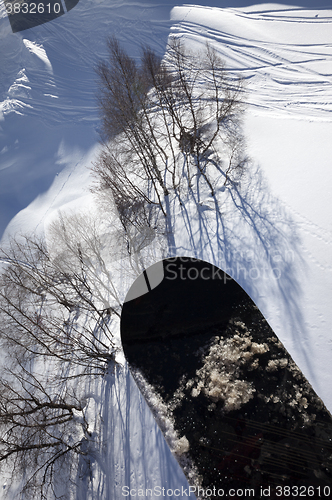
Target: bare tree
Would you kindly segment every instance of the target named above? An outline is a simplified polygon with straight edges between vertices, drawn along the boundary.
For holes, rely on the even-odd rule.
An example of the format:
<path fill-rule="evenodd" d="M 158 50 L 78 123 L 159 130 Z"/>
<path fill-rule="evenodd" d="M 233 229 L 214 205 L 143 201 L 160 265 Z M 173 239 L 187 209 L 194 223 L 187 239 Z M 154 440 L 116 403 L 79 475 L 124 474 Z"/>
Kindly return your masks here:
<path fill-rule="evenodd" d="M 32 358 L 18 349 L 14 350 L 13 346 L 8 352 L 10 359 L 6 359 L 6 367 L 2 369 L 2 375 L 0 381 L 0 468 L 10 470 L 13 478 L 23 478 L 23 490 L 27 496 L 45 498 L 64 496 L 63 482 L 70 479 L 71 473 L 76 467 L 78 455 L 85 455 L 81 445 L 84 438 L 88 437 L 88 427 L 84 417 L 84 399 L 74 389 L 73 384 L 62 382 L 50 370 L 58 368 L 48 361 L 47 366 L 43 365 L 41 359 Z M 68 490 L 65 496 L 70 497 Z M 63 480 L 59 482 L 59 474 Z M 2 350 L 2 355 L 6 352 Z"/>
<path fill-rule="evenodd" d="M 200 54 L 191 54 L 179 39 L 171 39 L 165 59 L 156 71 L 156 63 L 153 53 L 146 49 L 144 53 L 144 67 L 148 69 L 155 89 L 160 112 L 164 117 L 164 125 L 169 131 L 168 135 L 171 143 L 171 138 L 175 139 L 179 149 L 186 157 L 188 172 L 187 179 L 190 185 L 192 176 L 196 168 L 208 184 L 213 196 L 214 192 L 206 167 L 220 161 L 220 156 L 227 164 L 227 158 L 233 157 L 231 169 L 228 161 L 228 176 L 224 170 L 225 182 L 230 181 L 233 174 L 244 167 L 247 160 L 244 153 L 244 144 L 241 129 L 241 117 L 244 109 L 243 102 L 244 91 L 243 80 L 228 74 L 224 63 L 213 48 L 207 44 L 204 52 Z M 174 165 L 177 161 L 177 156 L 173 155 Z M 235 149 L 238 162 L 235 161 Z M 171 151 L 176 151 L 175 145 Z"/>
<path fill-rule="evenodd" d="M 154 116 L 150 111 L 151 102 L 148 97 L 149 83 L 142 69 L 137 67 L 135 60 L 127 55 L 114 37 L 109 39 L 108 44 L 109 58 L 107 62 L 101 62 L 97 68 L 100 84 L 99 102 L 103 117 L 103 133 L 107 141 L 120 133 L 119 142 L 121 146 L 120 153 L 109 152 L 108 164 L 112 173 L 114 166 L 124 162 L 128 165 L 128 160 L 133 161 L 135 156 L 140 167 L 137 175 L 150 182 L 160 204 L 160 195 L 168 196 L 168 190 L 162 175 L 162 164 L 166 158 L 166 154 L 159 145 L 154 135 Z M 139 184 L 136 179 L 135 185 L 139 190 Z M 102 165 L 105 160 L 105 154 L 102 158 Z M 141 194 L 141 192 L 134 190 L 135 194 Z M 127 179 L 131 176 L 126 174 Z M 112 187 L 113 183 L 108 187 Z"/>
<path fill-rule="evenodd" d="M 91 221 L 72 215 L 61 217 L 50 226 L 47 239 L 29 236 L 13 239 L 8 246 L 0 251 L 2 270 L 0 277 L 0 342 L 2 354 L 0 380 L 0 468 L 9 470 L 23 481 L 25 492 L 35 498 L 69 497 L 58 478 L 60 473 L 70 482 L 71 474 L 78 462 L 77 457 L 87 454 L 83 443 L 90 438 L 85 413 L 86 407 L 85 381 L 103 374 L 113 366 L 117 349 L 113 337 L 112 329 L 120 316 L 120 300 L 101 252 L 101 242 L 97 227 Z"/>
<path fill-rule="evenodd" d="M 140 66 L 121 49 L 117 40 L 112 38 L 108 41 L 109 59 L 99 64 L 97 71 L 100 83 L 99 104 L 103 126 L 104 148 L 94 169 L 100 181 L 100 189 L 110 188 L 122 213 L 126 213 L 126 208 L 135 203 L 141 206 L 158 204 L 167 217 L 164 200 L 171 191 L 180 194 L 184 178 L 180 159 L 185 156 L 187 184 L 190 188 L 193 175 L 200 175 L 207 183 L 214 196 L 213 173 L 211 178 L 208 170 L 216 169 L 224 175 L 224 183 L 231 182 L 244 167 L 247 161 L 244 151 L 244 143 L 241 131 L 241 116 L 243 109 L 243 80 L 228 74 L 224 64 L 214 49 L 207 45 L 205 51 L 199 55 L 190 53 L 178 39 L 171 40 L 163 62 L 150 48 L 143 48 Z M 128 216 L 127 224 L 133 222 Z"/>
<path fill-rule="evenodd" d="M 85 213 L 60 213 L 47 227 L 45 237 L 17 236 L 0 250 L 0 346 L 2 355 L 0 362 L 0 471 L 12 473 L 12 480 L 21 480 L 25 494 L 35 498 L 71 498 L 71 491 L 64 491 L 77 474 L 78 463 L 88 462 L 87 448 L 98 446 L 89 434 L 89 395 L 92 380 L 114 369 L 119 342 L 113 335 L 118 330 L 124 289 L 150 264 L 163 257 L 150 254 L 149 245 L 155 236 L 150 225 L 144 225 L 142 217 L 138 216 L 139 230 L 135 231 L 135 225 L 130 224 L 125 232 L 115 207 L 110 207 L 110 199 L 107 192 L 103 191 L 104 200 L 98 195 L 97 204 Z M 60 476 L 64 480 L 56 482 Z"/>
<path fill-rule="evenodd" d="M 35 354 L 56 358 L 61 362 L 68 362 L 82 367 L 90 373 L 93 369 L 100 370 L 103 363 L 107 363 L 113 356 L 113 336 L 110 330 L 109 317 L 105 315 L 105 311 L 119 315 L 115 308 L 111 307 L 106 300 L 103 305 L 95 290 L 101 295 L 102 282 L 99 277 L 99 289 L 94 280 L 82 249 L 77 245 L 75 253 L 63 255 L 57 259 L 51 259 L 44 240 L 27 237 L 22 241 L 12 241 L 10 250 L 2 252 L 2 257 L 8 264 L 0 278 L 0 311 L 4 320 L 1 326 L 1 338 Z"/>

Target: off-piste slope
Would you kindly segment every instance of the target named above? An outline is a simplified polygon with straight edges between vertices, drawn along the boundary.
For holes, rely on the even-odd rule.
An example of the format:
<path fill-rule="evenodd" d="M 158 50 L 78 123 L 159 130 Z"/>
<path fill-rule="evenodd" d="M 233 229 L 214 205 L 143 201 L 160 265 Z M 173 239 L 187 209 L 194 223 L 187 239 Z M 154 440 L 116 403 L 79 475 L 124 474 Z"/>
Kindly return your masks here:
<path fill-rule="evenodd" d="M 91 180 L 86 168 L 96 156 L 98 123 L 94 98 L 95 86 L 93 64 L 105 54 L 104 39 L 113 32 L 133 55 L 138 54 L 140 44 L 148 43 L 162 55 L 168 34 L 179 37 L 195 51 L 209 41 L 225 60 L 230 71 L 241 74 L 247 82 L 247 110 L 245 128 L 248 151 L 253 161 L 241 188 L 219 189 L 218 196 L 221 217 L 216 216 L 215 201 L 207 192 L 193 193 L 183 208 L 172 202 L 175 253 L 199 258 L 210 262 L 232 275 L 253 299 L 328 408 L 332 409 L 332 373 L 330 362 L 332 348 L 331 325 L 332 264 L 331 259 L 331 159 L 332 55 L 331 30 L 332 12 L 269 4 L 238 9 L 222 9 L 193 6 L 175 7 L 171 13 L 171 22 L 167 19 L 169 8 L 131 4 L 111 5 L 107 2 L 81 1 L 78 6 L 62 18 L 24 33 L 11 35 L 6 18 L 1 18 L 1 97 L 3 118 L 1 122 L 1 187 L 2 209 L 8 218 L 32 201 L 28 207 L 17 215 L 8 228 L 8 234 L 17 230 L 43 230 L 44 224 L 60 208 L 86 209 L 92 201 L 87 192 Z M 167 452 L 167 447 L 142 398 L 125 368 L 106 379 L 105 386 L 96 389 L 90 403 L 92 409 L 95 401 L 103 416 L 104 426 L 101 434 L 105 439 L 107 458 L 94 461 L 96 483 L 100 498 L 122 498 L 121 486 L 141 487 L 186 485 L 185 480 Z"/>

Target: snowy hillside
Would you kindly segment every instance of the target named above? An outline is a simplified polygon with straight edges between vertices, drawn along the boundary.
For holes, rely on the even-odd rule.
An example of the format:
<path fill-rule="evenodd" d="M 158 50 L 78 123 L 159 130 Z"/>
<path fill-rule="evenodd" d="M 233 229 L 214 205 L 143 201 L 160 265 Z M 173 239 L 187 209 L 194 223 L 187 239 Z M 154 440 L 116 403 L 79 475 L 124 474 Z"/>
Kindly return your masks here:
<path fill-rule="evenodd" d="M 209 41 L 226 62 L 228 69 L 245 77 L 248 107 L 245 120 L 245 136 L 252 163 L 241 190 L 220 190 L 223 226 L 216 221 L 213 199 L 206 193 L 183 209 L 172 203 L 175 252 L 209 261 L 229 273 L 248 292 L 328 409 L 332 412 L 332 333 L 332 259 L 331 133 L 332 129 L 332 10 L 319 10 L 268 4 L 239 8 L 221 8 L 204 6 L 130 2 L 111 3 L 105 0 L 80 0 L 78 6 L 57 20 L 13 35 L 2 3 L 0 10 L 0 232 L 5 231 L 3 240 L 18 231 L 42 232 L 60 208 L 82 210 L 94 205 L 88 189 L 92 182 L 89 169 L 99 150 L 98 135 L 99 122 L 95 102 L 96 77 L 93 69 L 98 59 L 105 56 L 105 38 L 114 33 L 131 54 L 138 56 L 141 44 L 148 44 L 162 56 L 165 51 L 168 35 L 179 36 L 195 51 Z M 172 488 L 187 487 L 187 483 L 125 365 L 93 390 L 90 403 L 92 410 L 96 404 L 102 417 L 101 441 L 107 446 L 106 462 L 95 456 L 93 487 L 97 498 L 121 499 L 121 486 L 149 488 L 156 485 Z M 87 487 L 83 487 L 77 498 L 90 498 Z M 126 283 L 121 291 L 123 300 L 130 284 Z M 100 434 L 100 421 L 94 431 Z"/>

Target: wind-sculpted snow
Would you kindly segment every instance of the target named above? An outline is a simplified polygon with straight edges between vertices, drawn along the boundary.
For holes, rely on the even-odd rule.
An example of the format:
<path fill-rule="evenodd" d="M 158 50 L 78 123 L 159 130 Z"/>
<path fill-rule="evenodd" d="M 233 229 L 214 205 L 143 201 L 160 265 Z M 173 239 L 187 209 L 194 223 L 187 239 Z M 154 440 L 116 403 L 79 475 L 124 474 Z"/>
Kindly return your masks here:
<path fill-rule="evenodd" d="M 113 33 L 137 56 L 141 45 L 147 44 L 153 47 L 160 55 L 164 53 L 171 23 L 169 19 L 170 7 L 160 9 L 157 5 L 141 5 L 134 2 L 116 5 L 112 2 L 82 1 L 65 15 L 55 20 L 20 33 L 13 34 L 1 2 L 0 25 L 0 231 L 1 236 L 9 222 L 17 213 L 28 205 L 40 194 L 48 190 L 53 180 L 63 167 L 58 165 L 60 144 L 64 144 L 81 152 L 81 157 L 98 142 L 98 112 L 96 104 L 96 75 L 94 70 L 98 60 L 106 56 L 106 38 Z"/>
<path fill-rule="evenodd" d="M 4 113 L 27 107 L 26 114 L 38 117 L 49 126 L 68 122 L 91 122 L 97 127 L 97 116 L 95 96 L 96 88 L 96 80 L 94 69 L 98 59 L 106 56 L 105 39 L 111 33 L 119 34 L 119 39 L 138 52 L 140 47 L 135 43 L 138 37 L 141 44 L 150 44 L 162 54 L 165 48 L 170 22 L 158 14 L 158 9 L 153 5 L 144 9 L 139 5 L 128 5 L 116 6 L 111 2 L 102 2 L 91 1 L 78 4 L 75 9 L 61 18 L 16 35 L 9 34 L 1 39 L 2 67 L 6 74 L 7 80 L 1 77 L 1 87 L 0 102 L 6 100 L 8 89 L 15 81 L 19 72 L 25 69 L 34 95 L 21 95 L 20 103 L 13 103 L 11 108 L 7 102 Z M 1 20 L 1 27 L 5 27 L 8 22 L 4 16 Z M 52 75 L 49 71 L 51 65 L 55 67 Z M 37 60 L 45 62 L 44 68 L 39 64 Z M 155 21 L 149 19 L 157 17 Z"/>

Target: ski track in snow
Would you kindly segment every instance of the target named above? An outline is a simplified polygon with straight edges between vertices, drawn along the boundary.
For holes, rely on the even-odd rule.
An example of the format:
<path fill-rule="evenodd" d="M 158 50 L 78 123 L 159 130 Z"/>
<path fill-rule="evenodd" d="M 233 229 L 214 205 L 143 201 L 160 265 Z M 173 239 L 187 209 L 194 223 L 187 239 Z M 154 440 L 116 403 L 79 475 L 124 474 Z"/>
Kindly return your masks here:
<path fill-rule="evenodd" d="M 96 155 L 98 122 L 95 99 L 96 82 L 93 68 L 98 58 L 105 57 L 105 37 L 113 32 L 133 55 L 139 55 L 140 44 L 150 44 L 160 55 L 164 53 L 168 34 L 181 37 L 195 50 L 209 41 L 226 61 L 231 71 L 241 75 L 247 83 L 248 121 L 248 148 L 253 160 L 260 164 L 261 178 L 258 170 L 250 174 L 241 193 L 219 192 L 221 218 L 216 217 L 213 200 L 204 192 L 196 200 L 194 195 L 183 208 L 173 205 L 173 219 L 176 230 L 176 253 L 205 259 L 226 270 L 232 269 L 234 275 L 260 308 L 277 334 L 331 411 L 332 407 L 331 333 L 332 314 L 331 310 L 332 270 L 331 257 L 332 231 L 329 198 L 325 191 L 331 182 L 329 159 L 332 155 L 332 147 L 326 143 L 326 159 L 321 156 L 324 145 L 316 148 L 320 167 L 315 180 L 316 167 L 301 157 L 304 166 L 298 167 L 296 160 L 287 162 L 287 152 L 282 156 L 284 144 L 278 145 L 278 136 L 268 138 L 271 117 L 290 134 L 314 131 L 313 142 L 319 142 L 318 129 L 311 128 L 312 123 L 325 124 L 327 133 L 331 130 L 332 92 L 332 11 L 270 5 L 262 5 L 237 9 L 221 9 L 194 6 L 174 7 L 168 20 L 170 7 L 131 2 L 114 4 L 105 1 L 81 0 L 77 7 L 57 20 L 15 35 L 10 32 L 9 24 L 0 3 L 0 198 L 0 209 L 4 212 L 3 227 L 24 205 L 29 207 L 17 214 L 7 230 L 7 235 L 22 229 L 42 231 L 44 224 L 62 207 L 86 208 L 88 186 L 91 181 L 86 169 Z M 125 366 L 93 390 L 104 421 L 99 440 L 107 449 L 99 459 L 100 472 L 95 477 L 98 492 L 94 498 L 122 499 L 121 486 L 146 487 L 153 485 L 176 487 L 187 484 Z M 255 281 L 242 273 L 253 269 L 266 273 Z M 294 146 L 300 158 L 301 148 L 310 150 L 311 145 L 300 142 Z M 83 487 L 77 499 L 89 498 L 88 485 Z M 272 277 L 273 265 L 282 272 L 278 282 Z M 272 251 L 280 252 L 281 261 L 272 262 Z M 315 168 L 312 176 L 305 176 L 301 169 Z M 279 158 L 282 165 L 280 171 L 273 157 Z M 308 203 L 311 181 L 315 188 Z"/>
<path fill-rule="evenodd" d="M 172 19 L 177 22 L 172 32 L 200 44 L 205 44 L 207 40 L 216 48 L 229 67 L 238 72 L 248 83 L 248 102 L 258 109 L 267 109 L 278 114 L 283 113 L 295 114 L 305 119 L 309 117 L 331 121 L 332 99 L 332 42 L 328 43 L 332 27 L 332 11 L 320 11 L 301 9 L 269 10 L 242 12 L 232 9 L 215 14 L 212 22 L 205 26 L 204 21 L 208 16 L 207 9 L 197 7 L 189 10 L 184 7 L 175 7 L 172 12 Z"/>

